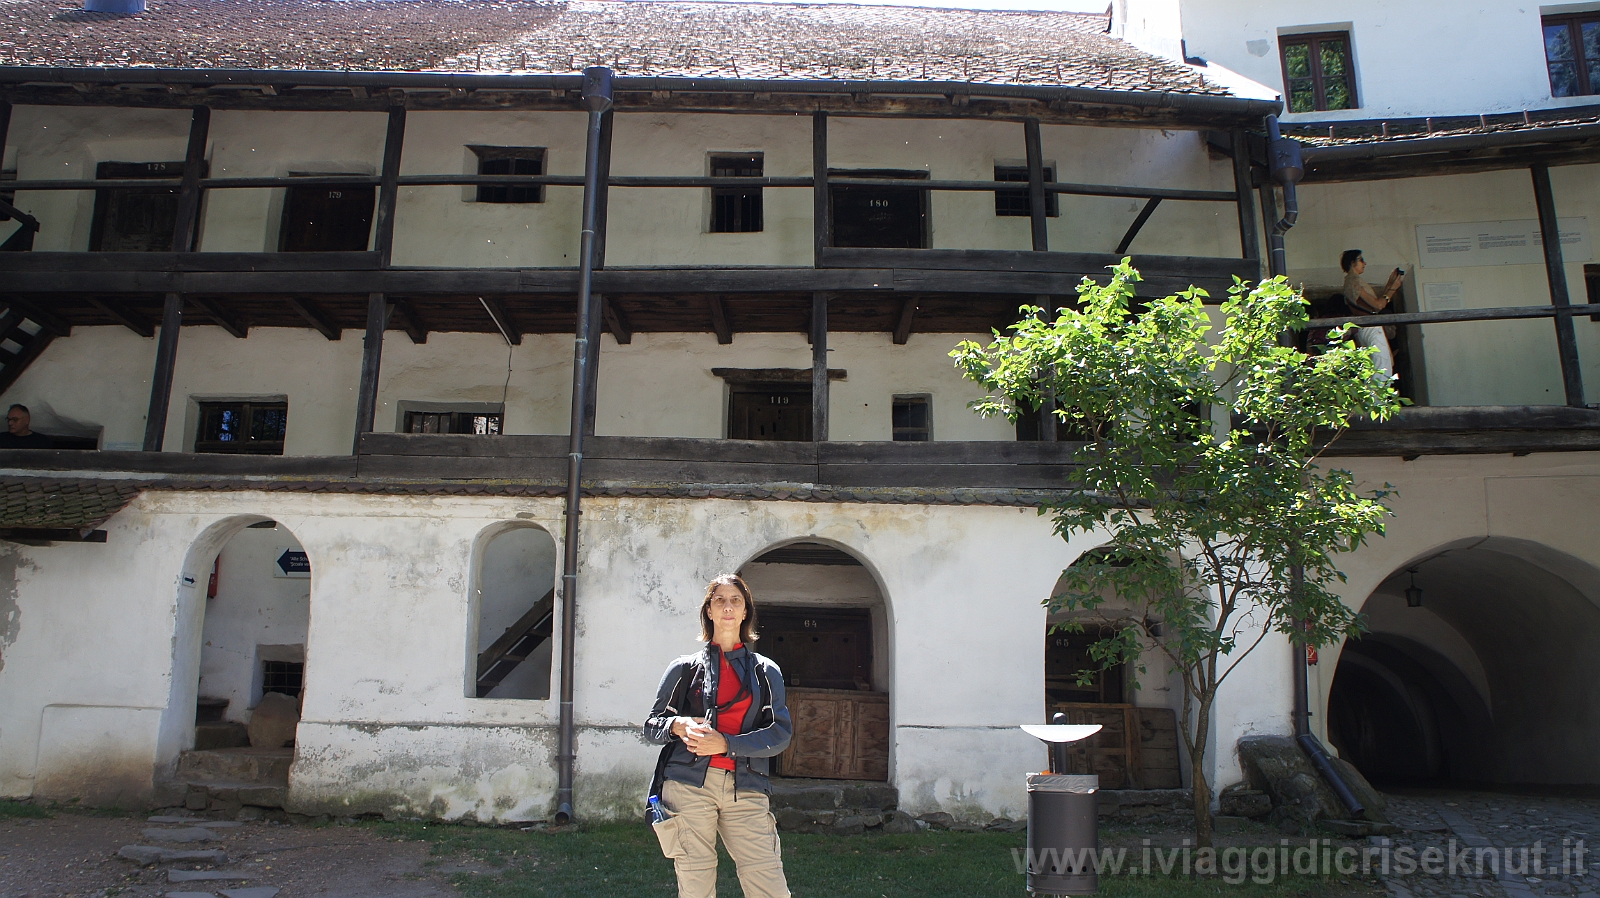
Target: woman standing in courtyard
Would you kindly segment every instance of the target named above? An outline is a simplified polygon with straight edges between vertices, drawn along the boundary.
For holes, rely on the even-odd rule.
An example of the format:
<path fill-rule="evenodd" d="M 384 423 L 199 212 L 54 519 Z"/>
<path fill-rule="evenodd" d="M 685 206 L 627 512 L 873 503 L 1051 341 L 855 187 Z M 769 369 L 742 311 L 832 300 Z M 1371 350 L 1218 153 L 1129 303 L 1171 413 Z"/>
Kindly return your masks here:
<path fill-rule="evenodd" d="M 734 574 L 723 574 L 710 581 L 699 613 L 700 639 L 706 643 L 700 651 L 674 660 L 665 673 L 643 732 L 650 742 L 664 745 L 649 794 L 673 817 L 655 825 L 665 854 L 674 860 L 681 898 L 715 898 L 718 835 L 736 864 L 739 879 L 746 898 L 789 898 L 781 857 L 781 847 L 768 797 L 770 762 L 788 746 L 793 731 L 779 666 L 749 648 L 757 638 L 755 602 L 746 583 Z"/>

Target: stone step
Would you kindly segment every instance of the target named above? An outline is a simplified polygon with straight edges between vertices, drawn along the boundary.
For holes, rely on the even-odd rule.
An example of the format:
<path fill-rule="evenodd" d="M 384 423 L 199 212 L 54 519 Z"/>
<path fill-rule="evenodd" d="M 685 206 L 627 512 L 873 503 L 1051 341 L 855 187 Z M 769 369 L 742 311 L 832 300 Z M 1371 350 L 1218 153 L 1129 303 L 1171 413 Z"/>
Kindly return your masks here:
<path fill-rule="evenodd" d="M 839 812 L 849 810 L 875 811 L 881 814 L 896 809 L 898 805 L 898 789 L 888 783 L 864 781 L 772 777 L 771 781 L 771 805 L 775 813 L 780 810 L 817 811 Z"/>
<path fill-rule="evenodd" d="M 248 729 L 245 725 L 235 722 L 198 723 L 195 728 L 195 750 L 202 751 L 243 747 L 249 747 Z"/>
<path fill-rule="evenodd" d="M 774 813 L 779 831 L 787 832 L 851 835 L 871 830 L 889 833 L 907 833 L 917 831 L 920 827 L 911 816 L 897 809 L 851 808 L 830 809 L 828 810 L 791 808 L 776 809 Z"/>
<path fill-rule="evenodd" d="M 180 784 L 186 788 L 183 803 L 185 808 L 194 811 L 210 811 L 234 815 L 245 806 L 283 809 L 287 803 L 288 785 L 262 785 L 254 783 L 209 781 Z"/>
<path fill-rule="evenodd" d="M 181 755 L 175 779 L 191 783 L 217 782 L 240 783 L 264 786 L 287 786 L 290 767 L 293 761 L 293 749 L 263 749 L 243 747 L 209 750 L 186 751 Z"/>

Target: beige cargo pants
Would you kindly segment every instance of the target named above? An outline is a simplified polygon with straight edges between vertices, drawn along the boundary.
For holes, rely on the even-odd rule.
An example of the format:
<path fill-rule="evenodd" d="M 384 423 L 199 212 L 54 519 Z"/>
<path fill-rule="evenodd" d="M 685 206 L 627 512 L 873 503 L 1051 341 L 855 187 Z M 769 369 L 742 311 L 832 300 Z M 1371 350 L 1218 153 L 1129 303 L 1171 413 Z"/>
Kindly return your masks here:
<path fill-rule="evenodd" d="M 675 859 L 680 898 L 715 898 L 717 873 L 716 840 L 719 834 L 735 864 L 745 898 L 790 898 L 782 865 L 780 842 L 767 794 L 753 791 L 739 792 L 736 802 L 733 773 L 713 767 L 708 770 L 704 788 L 670 780 L 664 782 L 662 797 L 666 806 L 680 817 L 679 840 L 683 855 Z"/>

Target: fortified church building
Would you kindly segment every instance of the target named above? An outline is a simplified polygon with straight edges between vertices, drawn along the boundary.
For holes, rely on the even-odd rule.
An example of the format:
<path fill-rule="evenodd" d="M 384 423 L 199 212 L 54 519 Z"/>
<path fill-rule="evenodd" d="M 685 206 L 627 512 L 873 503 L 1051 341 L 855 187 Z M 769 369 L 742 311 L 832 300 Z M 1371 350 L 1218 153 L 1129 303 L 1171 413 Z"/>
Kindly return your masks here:
<path fill-rule="evenodd" d="M 1207 769 L 1217 788 L 1239 781 L 1238 738 L 1308 728 L 1369 775 L 1526 783 L 1600 783 L 1600 527 L 1599 307 L 1589 222 L 1600 210 L 1600 56 L 1586 56 L 1593 13 L 1480 12 L 1438 48 L 1483 44 L 1497 74 L 1411 92 L 1412 13 L 1352 0 L 1285 22 L 1270 4 L 1117 1 L 1110 15 L 729 3 L 221 0 L 0 1 L 0 402 L 23 404 L 55 448 L 0 449 L 0 795 L 11 798 L 504 821 L 635 816 L 656 755 L 639 734 L 662 668 L 693 645 L 705 581 L 738 570 L 761 602 L 761 650 L 785 669 L 798 736 L 779 764 L 784 776 L 872 785 L 883 806 L 981 823 L 1025 814 L 1024 776 L 1044 763 L 1039 744 L 1016 728 L 1061 710 L 1108 726 L 1074 761 L 1112 790 L 1178 789 L 1188 773 L 1174 734 L 1180 697 L 1156 664 L 1076 683 L 1085 642 L 1049 630 L 1043 598 L 1097 537 L 1062 542 L 1035 510 L 1068 476 L 1075 443 L 1042 415 L 980 420 L 948 351 L 1015 322 L 1018 306 L 1070 304 L 1080 280 L 1131 254 L 1149 296 L 1287 273 L 1334 318 L 1340 251 L 1363 247 L 1376 280 L 1396 265 L 1411 273 L 1394 313 L 1397 375 L 1411 408 L 1336 442 L 1330 461 L 1400 490 L 1388 536 L 1345 560 L 1347 601 L 1368 613 L 1373 633 L 1307 663 L 1286 641 L 1269 638 L 1221 693 Z M 1272 129 L 1302 144 L 1305 178 L 1273 178 Z M 1311 699 L 1297 710 L 1292 683 L 1306 675 Z"/>

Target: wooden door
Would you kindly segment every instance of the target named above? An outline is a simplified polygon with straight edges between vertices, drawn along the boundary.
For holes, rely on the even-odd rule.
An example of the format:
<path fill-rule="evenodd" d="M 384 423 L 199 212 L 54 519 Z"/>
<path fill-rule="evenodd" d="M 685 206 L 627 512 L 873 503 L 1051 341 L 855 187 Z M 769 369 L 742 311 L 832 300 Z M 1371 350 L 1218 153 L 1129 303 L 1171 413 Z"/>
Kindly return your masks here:
<path fill-rule="evenodd" d="M 284 252 L 333 251 L 364 251 L 368 250 L 375 199 L 375 188 L 370 185 L 335 185 L 323 186 L 291 187 L 286 190 L 279 249 Z"/>
<path fill-rule="evenodd" d="M 790 745 L 778 758 L 775 772 L 782 776 L 887 781 L 889 733 L 888 697 L 886 693 L 839 690 L 796 688 L 788 692 L 788 702 L 794 727 L 794 736 Z"/>
<path fill-rule="evenodd" d="M 730 392 L 729 439 L 789 441 L 810 441 L 812 437 L 811 391 L 809 384 L 782 383 L 778 384 L 746 384 L 734 386 Z"/>
<path fill-rule="evenodd" d="M 1073 744 L 1069 750 L 1069 773 L 1098 775 L 1102 789 L 1168 789 L 1181 787 L 1175 713 L 1168 708 L 1140 708 L 1127 704 L 1071 703 L 1054 704 L 1050 711 L 1064 713 L 1069 724 L 1101 724 L 1102 730 L 1091 738 Z"/>

